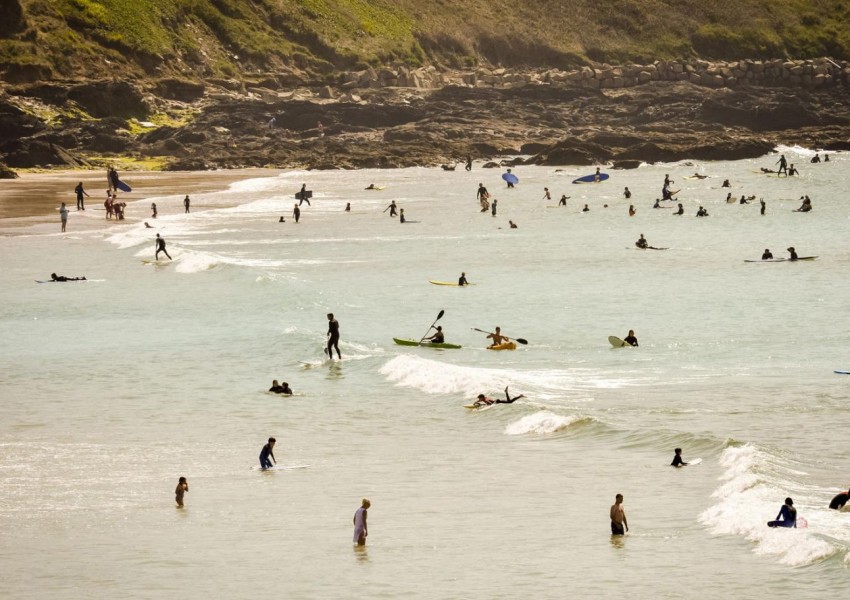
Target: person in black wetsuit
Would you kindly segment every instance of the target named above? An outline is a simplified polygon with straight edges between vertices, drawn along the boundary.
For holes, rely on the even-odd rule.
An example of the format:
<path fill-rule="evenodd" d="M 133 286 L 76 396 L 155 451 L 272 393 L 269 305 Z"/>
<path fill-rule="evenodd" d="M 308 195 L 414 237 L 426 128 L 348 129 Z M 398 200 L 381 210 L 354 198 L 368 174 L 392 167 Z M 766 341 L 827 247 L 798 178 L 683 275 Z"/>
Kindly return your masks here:
<path fill-rule="evenodd" d="M 493 217 L 496 217 L 497 209 L 497 199 L 494 199 L 491 205 L 491 213 Z"/>
<path fill-rule="evenodd" d="M 564 193 L 560 199 L 558 206 L 562 206 L 566 207 L 567 206 L 567 202 L 566 202 L 568 198 Z"/>
<path fill-rule="evenodd" d="M 388 210 L 390 211 L 389 216 L 393 217 L 397 216 L 397 206 L 395 200 L 392 200 L 390 204 L 382 212 L 386 212 Z"/>
<path fill-rule="evenodd" d="M 293 216 L 297 225 L 298 221 L 299 223 L 300 217 L 300 209 L 298 204 L 294 204 Z"/>
<path fill-rule="evenodd" d="M 479 183 L 479 187 L 477 191 L 476 198 L 476 199 L 480 201 L 480 199 L 484 198 L 485 199 L 489 198 L 489 193 L 486 188 L 486 187 L 483 186 L 483 183 Z"/>
<path fill-rule="evenodd" d="M 785 503 L 781 508 L 777 516 L 776 520 L 766 523 L 770 527 L 778 527 L 795 528 L 796 526 L 797 512 L 793 505 L 793 500 L 789 497 L 785 499 Z"/>
<path fill-rule="evenodd" d="M 163 239 L 158 232 L 156 235 L 156 243 L 155 260 L 158 260 L 158 256 L 161 251 L 171 260 L 173 259 L 169 254 L 166 249 L 166 244 L 164 238 Z"/>
<path fill-rule="evenodd" d="M 299 206 L 306 201 L 309 207 L 311 205 L 308 197 L 307 196 L 306 183 L 301 185 L 302 187 L 298 195 L 299 199 Z"/>
<path fill-rule="evenodd" d="M 465 169 L 467 171 L 471 171 L 472 169 L 472 160 L 471 155 L 467 155 Z"/>
<path fill-rule="evenodd" d="M 632 195 L 632 194 L 628 187 L 625 187 L 624 192 L 624 198 L 626 199 L 630 199 Z"/>
<path fill-rule="evenodd" d="M 55 273 L 51 273 L 51 281 L 57 282 L 80 281 L 86 281 L 86 276 L 80 277 L 75 277 L 71 278 L 64 276 L 59 276 Z"/>
<path fill-rule="evenodd" d="M 677 447 L 674 451 L 674 457 L 672 463 L 671 461 L 671 466 L 675 467 L 679 467 L 688 465 L 688 463 L 683 460 L 681 455 L 682 453 L 682 449 Z"/>
<path fill-rule="evenodd" d="M 810 212 L 812 209 L 812 205 L 811 200 L 807 197 L 805 197 L 802 202 L 802 204 L 800 208 L 795 211 L 797 212 Z"/>
<path fill-rule="evenodd" d="M 770 260 L 774 258 L 773 254 L 770 250 L 766 248 L 761 258 L 761 260 Z"/>
<path fill-rule="evenodd" d="M 84 189 L 83 182 L 79 182 L 75 189 L 77 204 L 77 210 L 85 210 L 84 201 L 84 196 L 90 196 Z"/>
<path fill-rule="evenodd" d="M 836 495 L 831 501 L 829 505 L 829 509 L 839 510 L 843 508 L 847 503 L 850 498 L 850 489 L 846 492 L 842 492 Z"/>
<path fill-rule="evenodd" d="M 730 183 L 729 179 L 725 179 L 721 186 L 723 188 L 727 188 L 731 187 L 731 183 Z"/>
<path fill-rule="evenodd" d="M 331 361 L 333 358 L 333 349 L 335 348 L 339 359 L 341 359 L 341 354 L 338 345 L 340 336 L 339 331 L 339 323 L 334 317 L 333 313 L 328 313 L 327 316 L 329 323 L 327 335 L 328 335 L 328 339 L 326 352 Z"/>
<path fill-rule="evenodd" d="M 780 174 L 784 172 L 787 177 L 788 173 L 787 160 L 782 154 L 777 162 L 779 166 L 778 170 L 775 173 Z"/>
<path fill-rule="evenodd" d="M 798 171 L 795 167 L 793 163 L 792 163 L 789 168 L 787 174 L 789 176 L 799 176 L 799 172 Z"/>
<path fill-rule="evenodd" d="M 406 218 L 404 214 L 404 208 L 400 209 L 399 220 L 399 222 L 403 224 L 404 223 L 406 222 Z"/>
<path fill-rule="evenodd" d="M 276 459 L 273 453 L 273 448 L 276 442 L 275 437 L 270 437 L 267 444 L 262 449 L 259 457 L 261 470 L 262 468 L 264 470 L 273 467 L 272 460 L 276 463 Z"/>
<path fill-rule="evenodd" d="M 706 209 L 705 210 L 703 206 L 700 206 L 696 214 L 697 217 L 705 217 L 709 216 L 709 215 Z"/>
<path fill-rule="evenodd" d="M 644 249 L 648 248 L 648 243 L 646 239 L 644 238 L 644 234 L 640 234 L 640 238 L 635 243 L 636 247 L 640 249 Z"/>
<path fill-rule="evenodd" d="M 458 286 L 464 286 L 468 285 L 468 282 L 465 275 L 465 272 L 462 272 L 461 275 L 458 280 Z"/>
<path fill-rule="evenodd" d="M 515 186 L 515 184 L 513 182 L 509 181 L 506 180 L 507 188 L 514 188 Z M 511 170 L 509 167 L 507 170 L 507 174 L 511 174 Z"/>
<path fill-rule="evenodd" d="M 765 214 L 766 208 L 766 204 L 764 200 L 762 199 L 760 199 L 760 214 L 763 215 Z"/>
<path fill-rule="evenodd" d="M 628 335 L 624 339 L 625 342 L 634 347 L 638 347 L 639 346 L 638 341 L 634 334 L 634 330 L 629 330 Z"/>
<path fill-rule="evenodd" d="M 677 212 L 674 212 L 673 215 L 680 216 L 684 214 L 683 205 L 680 203 L 679 202 Z"/>
<path fill-rule="evenodd" d="M 790 253 L 789 260 L 794 261 L 798 260 L 798 256 L 796 252 L 794 247 L 790 247 L 786 250 Z"/>
<path fill-rule="evenodd" d="M 281 387 L 278 381 L 279 380 L 273 380 L 273 381 L 272 385 L 268 391 L 274 393 L 280 393 Z"/>
<path fill-rule="evenodd" d="M 487 397 L 483 394 L 479 394 L 474 404 L 476 406 L 497 404 L 501 403 L 506 404 L 510 404 L 519 399 L 524 398 L 522 394 L 518 396 L 511 398 L 509 392 L 509 386 L 506 386 L 505 390 L 505 400 L 498 399 L 494 399 Z"/>
<path fill-rule="evenodd" d="M 820 157 L 818 153 L 816 153 L 814 157 L 809 161 L 812 163 L 820 163 L 821 161 Z"/>

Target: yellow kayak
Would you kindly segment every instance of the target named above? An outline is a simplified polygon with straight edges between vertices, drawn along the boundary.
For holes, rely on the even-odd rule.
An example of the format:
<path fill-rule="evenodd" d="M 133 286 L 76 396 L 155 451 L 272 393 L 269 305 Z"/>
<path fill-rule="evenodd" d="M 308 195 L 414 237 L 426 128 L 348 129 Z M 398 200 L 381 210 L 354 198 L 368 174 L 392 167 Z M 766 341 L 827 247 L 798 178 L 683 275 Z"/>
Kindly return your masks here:
<path fill-rule="evenodd" d="M 494 350 L 515 350 L 517 346 L 515 342 L 511 341 L 509 342 L 504 342 L 500 344 L 488 346 L 487 349 Z"/>

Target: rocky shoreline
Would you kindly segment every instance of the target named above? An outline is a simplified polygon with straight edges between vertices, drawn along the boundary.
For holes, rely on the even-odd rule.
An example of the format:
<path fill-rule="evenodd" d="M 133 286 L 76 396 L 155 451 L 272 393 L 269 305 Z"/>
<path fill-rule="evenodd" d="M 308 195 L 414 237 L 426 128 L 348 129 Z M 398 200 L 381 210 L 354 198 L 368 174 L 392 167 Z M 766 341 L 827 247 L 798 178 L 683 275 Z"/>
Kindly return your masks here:
<path fill-rule="evenodd" d="M 763 155 L 778 144 L 797 144 L 832 150 L 850 150 L 850 65 L 822 59 L 810 61 L 740 61 L 727 63 L 659 61 L 650 65 L 582 67 L 572 71 L 487 69 L 441 72 L 432 67 L 411 71 L 402 67 L 344 73 L 331 82 L 280 82 L 271 75 L 252 82 L 216 81 L 200 83 L 171 79 L 136 84 L 118 81 L 41 83 L 0 88 L 0 129 L 7 134 L 0 143 L 0 168 L 63 167 L 99 167 L 112 160 L 128 168 L 148 162 L 169 170 L 260 167 L 327 169 L 451 165 L 469 155 L 476 159 L 495 159 L 516 154 L 531 155 L 529 163 L 553 165 L 612 163 L 625 169 L 646 161 L 743 159 Z M 168 116 L 158 123 L 146 121 L 152 115 Z"/>

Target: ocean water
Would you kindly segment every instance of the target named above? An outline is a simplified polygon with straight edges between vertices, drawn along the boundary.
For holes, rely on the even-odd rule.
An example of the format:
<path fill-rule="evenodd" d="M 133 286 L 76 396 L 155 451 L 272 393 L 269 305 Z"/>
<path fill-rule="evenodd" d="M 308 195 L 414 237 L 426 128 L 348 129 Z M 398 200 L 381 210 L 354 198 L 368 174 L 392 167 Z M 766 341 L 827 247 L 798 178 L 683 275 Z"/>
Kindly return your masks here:
<path fill-rule="evenodd" d="M 802 170 L 800 178 L 776 179 L 753 172 L 776 161 L 775 155 L 747 161 L 643 166 L 594 186 L 569 183 L 592 168 L 517 167 L 518 188 L 505 190 L 500 169 L 301 172 L 240 182 L 221 192 L 193 196 L 192 214 L 183 215 L 182 194 L 130 202 L 127 215 L 147 217 L 155 200 L 161 216 L 150 224 L 103 222 L 103 212 L 73 213 L 65 236 L 54 223 L 0 239 L 5 272 L 0 287 L 0 596 L 7 598 L 251 598 L 271 596 L 294 598 L 710 598 L 729 597 L 818 598 L 844 590 L 850 565 L 850 515 L 826 509 L 831 496 L 850 487 L 850 377 L 832 373 L 850 367 L 848 208 L 850 154 L 833 153 L 829 164 L 809 165 L 807 148 L 780 148 Z M 447 341 L 464 345 L 460 351 L 395 346 L 392 337 L 421 338 L 442 309 Z M 792 496 L 808 529 L 768 529 L 785 497 Z M 352 516 L 364 496 L 371 500 L 368 546 L 352 548 Z M 341 325 L 343 361 L 325 362 L 326 312 L 334 312 Z M 611 538 L 607 510 L 621 492 L 631 530 L 625 538 Z M 668 172 L 687 214 L 651 208 Z M 276 436 L 278 463 L 304 469 L 259 472 L 256 459 L 267 437 Z M 480 392 L 496 397 L 507 386 L 523 400 L 478 411 L 462 408 Z M 515 351 L 489 352 L 481 328 L 529 340 Z M 791 246 L 817 261 L 745 264 L 769 247 L 778 258 Z M 475 194 L 479 181 L 499 200 L 497 217 L 479 212 Z M 289 215 L 301 182 L 315 193 L 297 226 Z M 732 180 L 731 194 L 763 197 L 768 206 L 727 204 L 723 178 Z M 640 348 L 612 349 L 606 338 L 635 329 Z M 157 231 L 167 240 L 173 263 L 151 264 Z M 677 470 L 668 466 L 678 445 L 702 464 Z M 175 509 L 172 491 L 181 475 L 190 481 L 185 510 Z M 35 284 L 53 272 L 91 278 L 87 283 Z M 289 382 L 297 395 L 287 399 L 266 392 L 273 378 Z M 475 285 L 465 288 L 429 285 L 428 279 L 454 281 L 463 270 Z M 381 211 L 394 199 L 412 223 L 401 224 Z M 805 193 L 814 200 L 811 214 L 793 213 Z M 640 234 L 667 251 L 635 250 Z M 567 208 L 553 208 L 562 194 L 570 196 Z M 711 216 L 694 218 L 700 204 Z M 683 179 L 697 171 L 710 179 Z"/>

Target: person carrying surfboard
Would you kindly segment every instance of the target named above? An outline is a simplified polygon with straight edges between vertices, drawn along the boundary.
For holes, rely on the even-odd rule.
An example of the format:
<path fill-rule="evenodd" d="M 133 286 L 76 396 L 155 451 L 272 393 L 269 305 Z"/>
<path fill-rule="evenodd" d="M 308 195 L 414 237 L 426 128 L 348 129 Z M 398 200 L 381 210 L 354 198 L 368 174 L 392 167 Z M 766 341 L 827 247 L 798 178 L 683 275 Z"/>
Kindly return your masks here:
<path fill-rule="evenodd" d="M 299 199 L 299 206 L 306 201 L 309 207 L 311 205 L 309 199 L 308 193 L 306 189 L 306 183 L 303 183 L 300 191 L 297 195 Z"/>

